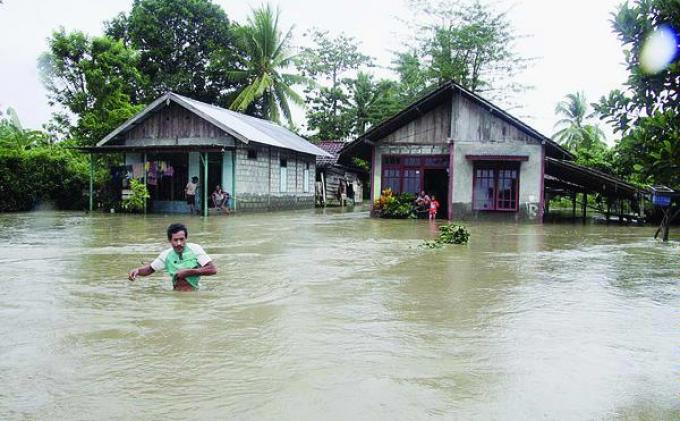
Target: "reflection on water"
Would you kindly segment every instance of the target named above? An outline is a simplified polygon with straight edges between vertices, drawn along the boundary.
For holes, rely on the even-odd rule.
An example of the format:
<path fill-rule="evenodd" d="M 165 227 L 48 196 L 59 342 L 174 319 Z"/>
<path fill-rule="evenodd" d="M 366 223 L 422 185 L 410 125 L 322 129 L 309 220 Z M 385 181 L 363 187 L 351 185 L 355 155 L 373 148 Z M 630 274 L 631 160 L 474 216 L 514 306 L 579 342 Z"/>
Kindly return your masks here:
<path fill-rule="evenodd" d="M 397 221 L 370 219 L 365 212 L 304 211 L 209 218 L 179 217 L 190 226 L 189 240 L 203 245 L 219 267 L 219 275 L 204 278 L 202 291 L 186 294 L 172 292 L 169 277 L 159 274 L 129 284 L 126 270 L 152 259 L 165 247 L 165 227 L 178 218 L 166 216 L 86 215 L 60 212 L 0 215 L 0 239 L 5 245 L 0 260 L 4 269 L 0 294 L 0 379 L 0 419 L 183 419 L 190 417 L 201 419 L 407 420 L 418 419 L 675 419 L 679 408 L 677 320 L 680 246 L 653 242 L 650 228 L 565 225 L 470 224 L 471 244 L 432 250 L 418 246 L 437 232 L 427 221 Z"/>

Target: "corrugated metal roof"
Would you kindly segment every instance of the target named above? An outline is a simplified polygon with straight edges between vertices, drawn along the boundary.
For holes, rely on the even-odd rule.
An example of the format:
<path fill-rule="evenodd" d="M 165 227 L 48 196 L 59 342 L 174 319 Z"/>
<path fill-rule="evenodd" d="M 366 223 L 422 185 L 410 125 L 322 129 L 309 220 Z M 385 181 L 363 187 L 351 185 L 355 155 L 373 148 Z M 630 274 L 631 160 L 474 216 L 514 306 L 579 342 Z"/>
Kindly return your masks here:
<path fill-rule="evenodd" d="M 158 99 L 137 115 L 119 127 L 97 144 L 101 147 L 117 135 L 123 132 L 131 125 L 163 103 L 163 101 L 170 100 L 191 111 L 215 125 L 244 143 L 255 142 L 324 157 L 333 157 L 331 155 L 285 128 L 268 121 L 249 116 L 213 105 L 194 100 L 174 93 L 168 92 Z"/>

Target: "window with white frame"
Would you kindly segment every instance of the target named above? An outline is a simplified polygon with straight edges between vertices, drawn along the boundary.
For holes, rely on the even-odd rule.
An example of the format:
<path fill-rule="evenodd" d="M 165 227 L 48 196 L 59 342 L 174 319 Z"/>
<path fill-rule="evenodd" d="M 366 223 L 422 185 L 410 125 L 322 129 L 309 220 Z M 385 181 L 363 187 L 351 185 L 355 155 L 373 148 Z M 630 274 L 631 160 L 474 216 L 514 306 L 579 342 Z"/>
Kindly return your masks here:
<path fill-rule="evenodd" d="M 305 163 L 305 168 L 303 172 L 303 192 L 308 193 L 309 191 L 309 163 Z"/>
<path fill-rule="evenodd" d="M 281 159 L 280 162 L 280 192 L 287 192 L 287 160 L 285 159 Z"/>

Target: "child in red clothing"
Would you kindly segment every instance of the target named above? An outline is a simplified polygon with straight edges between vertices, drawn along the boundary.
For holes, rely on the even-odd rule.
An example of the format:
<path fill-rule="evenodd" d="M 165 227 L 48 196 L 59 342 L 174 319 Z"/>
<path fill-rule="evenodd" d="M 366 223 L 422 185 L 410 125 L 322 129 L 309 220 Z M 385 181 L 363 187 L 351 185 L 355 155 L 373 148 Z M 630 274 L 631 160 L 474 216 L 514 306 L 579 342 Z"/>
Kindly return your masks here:
<path fill-rule="evenodd" d="M 433 195 L 432 194 L 429 206 L 429 219 L 432 220 L 436 219 L 437 212 L 440 205 L 435 196 Z"/>

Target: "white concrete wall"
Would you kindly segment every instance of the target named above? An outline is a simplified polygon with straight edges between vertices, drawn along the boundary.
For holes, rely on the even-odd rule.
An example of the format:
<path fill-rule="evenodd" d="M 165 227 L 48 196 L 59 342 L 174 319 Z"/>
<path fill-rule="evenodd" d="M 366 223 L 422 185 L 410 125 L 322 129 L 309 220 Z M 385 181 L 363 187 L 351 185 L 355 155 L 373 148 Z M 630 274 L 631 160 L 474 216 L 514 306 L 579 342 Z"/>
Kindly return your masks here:
<path fill-rule="evenodd" d="M 247 145 L 241 145 L 236 150 L 236 189 L 235 196 L 242 209 L 279 209 L 314 206 L 314 191 L 315 156 L 255 143 Z M 281 159 L 287 159 L 286 192 L 280 192 Z M 304 179 L 304 168 L 309 164 L 309 172 L 307 193 L 303 185 Z M 249 147 L 257 151 L 257 159 L 248 159 L 248 151 Z"/>
<path fill-rule="evenodd" d="M 474 162 L 466 159 L 465 155 L 523 155 L 529 157 L 528 161 L 520 161 L 520 170 L 519 201 L 520 205 L 528 203 L 538 203 L 540 199 L 542 146 L 538 144 L 510 144 L 506 143 L 498 144 L 466 142 L 455 142 L 454 147 L 454 181 L 452 203 L 472 203 L 473 179 L 473 168 Z"/>

